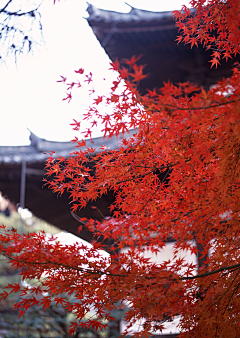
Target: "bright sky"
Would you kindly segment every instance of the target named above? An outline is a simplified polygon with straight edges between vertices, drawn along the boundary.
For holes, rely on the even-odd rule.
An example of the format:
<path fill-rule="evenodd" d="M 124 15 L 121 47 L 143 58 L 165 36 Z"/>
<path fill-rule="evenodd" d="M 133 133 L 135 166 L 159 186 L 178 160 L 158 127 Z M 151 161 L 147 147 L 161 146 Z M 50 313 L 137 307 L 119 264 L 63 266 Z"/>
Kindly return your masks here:
<path fill-rule="evenodd" d="M 38 136 L 49 140 L 62 141 L 68 141 L 75 136 L 69 125 L 73 118 L 81 121 L 81 115 L 90 103 L 87 93 L 76 92 L 74 99 L 69 104 L 62 100 L 65 92 L 64 86 L 56 82 L 61 76 L 74 76 L 74 70 L 81 67 L 93 73 L 97 90 L 103 90 L 101 79 L 108 78 L 106 74 L 110 61 L 94 35 L 85 18 L 89 15 L 86 11 L 87 5 L 84 0 L 61 0 L 54 5 L 52 0 L 45 0 L 40 9 L 42 16 L 43 34 L 45 43 L 35 48 L 34 53 L 18 59 L 17 65 L 10 59 L 4 64 L 0 66 L 0 98 L 1 106 L 0 115 L 1 119 L 0 126 L 0 145 L 22 145 L 29 144 L 29 133 L 28 128 Z M 188 2 L 183 0 L 127 0 L 132 7 L 155 11 L 164 11 L 180 9 L 182 4 Z M 121 0 L 88 0 L 97 7 L 122 12 L 128 12 L 131 8 Z M 100 132 L 96 132 L 93 137 L 100 136 Z M 97 84 L 101 81 L 101 85 Z"/>

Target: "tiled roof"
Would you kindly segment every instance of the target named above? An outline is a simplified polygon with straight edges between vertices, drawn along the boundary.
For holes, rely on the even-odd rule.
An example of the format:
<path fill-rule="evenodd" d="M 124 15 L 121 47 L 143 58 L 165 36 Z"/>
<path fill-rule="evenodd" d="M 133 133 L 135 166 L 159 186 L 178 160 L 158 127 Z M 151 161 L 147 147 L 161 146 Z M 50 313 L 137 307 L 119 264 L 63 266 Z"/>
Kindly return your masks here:
<path fill-rule="evenodd" d="M 168 18 L 166 19 L 172 18 L 172 11 L 159 12 L 155 12 L 143 10 L 131 7 L 131 9 L 129 13 L 123 13 L 111 11 L 100 9 L 90 4 L 89 5 L 87 9 L 89 16 L 88 21 L 95 20 L 93 21 L 116 22 L 124 22 L 124 23 L 144 21 L 147 22 L 158 21 Z"/>
<path fill-rule="evenodd" d="M 31 145 L 23 146 L 0 146 L 0 164 L 8 164 L 21 163 L 23 159 L 29 163 L 44 162 L 48 157 L 50 151 L 55 151 L 55 155 L 54 153 L 53 156 L 57 157 L 61 156 L 68 157 L 70 153 L 75 150 L 73 142 L 60 142 L 50 141 L 40 138 L 31 132 L 30 137 Z M 101 137 L 86 140 L 86 147 L 92 147 L 96 149 L 97 153 L 102 145 L 104 145 L 110 149 L 117 149 L 120 145 L 121 141 L 124 137 L 122 135 L 117 138 L 105 139 L 105 140 Z M 133 131 L 129 134 L 132 135 Z"/>
<path fill-rule="evenodd" d="M 75 149 L 71 142 L 53 142 L 38 137 L 31 132 L 30 139 L 31 143 L 27 146 L 0 146 L 0 190 L 15 204 L 19 203 L 20 196 L 21 168 L 21 163 L 23 159 L 27 162 L 26 171 L 26 179 L 25 206 L 36 216 L 54 225 L 63 230 L 66 230 L 90 242 L 93 236 L 88 230 L 83 229 L 80 235 L 78 231 L 79 224 L 77 220 L 73 218 L 70 212 L 70 206 L 69 193 L 65 192 L 60 198 L 44 185 L 43 179 L 44 177 L 44 163 L 48 156 L 42 152 L 56 151 L 56 157 L 60 155 L 66 157 Z M 102 217 L 98 210 L 101 210 L 102 214 L 109 216 L 109 205 L 113 200 L 113 195 L 110 191 L 108 195 L 104 196 L 89 204 L 85 208 L 78 211 L 78 216 L 101 220 Z M 119 136 L 119 139 L 114 138 L 102 140 L 102 137 L 87 140 L 87 147 L 93 147 L 98 151 L 101 145 L 104 145 L 110 149 L 116 149 L 120 146 L 123 136 Z M 131 133 L 123 135 L 126 137 L 134 135 L 132 130 Z M 92 205 L 96 206 L 96 209 L 92 209 Z"/>
<path fill-rule="evenodd" d="M 145 94 L 147 89 L 160 88 L 164 82 L 170 81 L 176 84 L 180 82 L 188 82 L 195 83 L 207 89 L 213 84 L 225 77 L 229 77 L 234 63 L 240 61 L 239 56 L 235 57 L 226 63 L 222 63 L 217 69 L 210 68 L 211 50 L 205 50 L 202 45 L 190 47 L 190 44 L 181 43 L 177 44 L 176 39 L 179 33 L 171 12 L 154 12 L 133 8 L 127 13 L 120 13 L 96 8 L 95 6 L 89 5 L 88 10 L 89 16 L 87 20 L 99 42 L 109 57 L 113 61 L 130 59 L 133 55 L 142 57 L 139 62 L 139 64 L 145 65 L 144 72 L 149 75 L 139 83 L 138 88 L 141 94 Z"/>

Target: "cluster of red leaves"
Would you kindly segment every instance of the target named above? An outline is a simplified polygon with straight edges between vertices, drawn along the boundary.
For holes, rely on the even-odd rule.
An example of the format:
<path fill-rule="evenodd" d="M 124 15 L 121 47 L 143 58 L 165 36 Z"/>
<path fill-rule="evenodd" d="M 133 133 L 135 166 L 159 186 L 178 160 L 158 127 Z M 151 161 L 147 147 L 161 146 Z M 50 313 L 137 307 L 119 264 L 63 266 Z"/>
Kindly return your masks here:
<path fill-rule="evenodd" d="M 226 60 L 239 53 L 240 49 L 239 40 L 240 42 L 240 32 L 239 28 L 240 16 L 240 4 L 239 0 L 228 0 L 224 1 L 216 0 L 191 0 L 189 2 L 191 10 L 185 6 L 183 6 L 182 11 L 174 11 L 173 13 L 176 21 L 176 25 L 180 28 L 181 34 L 177 39 L 178 42 L 190 43 L 191 47 L 200 43 L 208 49 L 213 51 L 211 63 L 212 63 L 211 67 L 220 64 L 220 59 L 225 58 Z"/>
<path fill-rule="evenodd" d="M 21 317 L 33 304 L 42 305 L 45 309 L 53 302 L 60 303 L 66 310 L 75 314 L 76 318 L 71 324 L 69 334 L 73 333 L 78 326 L 86 328 L 101 329 L 106 327 L 106 320 L 114 319 L 111 315 L 111 310 L 115 309 L 117 303 L 119 308 L 133 303 L 126 315 L 129 322 L 151 316 L 156 323 L 159 315 L 155 315 L 156 307 L 162 305 L 161 318 L 165 313 L 164 307 L 166 291 L 173 310 L 167 316 L 173 316 L 179 309 L 180 304 L 184 306 L 182 297 L 184 293 L 183 283 L 176 274 L 183 262 L 177 261 L 172 266 L 169 262 L 165 262 L 160 266 L 151 263 L 136 250 L 116 256 L 104 257 L 99 251 L 99 244 L 95 244 L 90 248 L 85 245 L 76 243 L 72 245 L 62 245 L 55 241 L 53 237 L 49 238 L 43 233 L 37 234 L 19 235 L 16 231 L 8 230 L 2 225 L 0 237 L 2 254 L 10 259 L 13 269 L 19 270 L 23 280 L 29 281 L 23 285 L 14 284 L 7 286 L 1 295 L 1 300 L 6 299 L 12 292 L 20 292 L 20 301 L 13 307 L 18 310 Z M 158 293 L 157 299 L 152 287 L 155 283 L 162 286 L 162 294 Z M 194 267 L 188 267 L 188 275 Z M 188 285 L 194 285 L 193 281 L 188 281 Z M 155 328 L 161 328 L 160 324 L 155 324 Z M 149 329 L 152 325 L 149 323 L 145 329 Z M 181 302 L 177 302 L 180 296 Z M 105 323 L 101 322 L 104 317 Z M 166 289 L 166 285 L 171 287 Z M 31 279 L 34 283 L 30 283 Z"/>
<path fill-rule="evenodd" d="M 154 253 L 165 245 L 165 241 L 171 236 L 176 240 L 175 249 L 176 254 L 180 249 L 188 249 L 196 253 L 196 249 L 191 246 L 192 241 L 204 247 L 204 255 L 211 249 L 213 241 L 216 241 L 214 254 L 207 260 L 207 266 L 202 268 L 199 280 L 189 283 L 188 276 L 194 272 L 194 267 L 183 260 L 177 260 L 178 265 L 171 265 L 169 261 L 158 266 L 158 279 L 150 282 L 150 290 L 147 286 L 142 290 L 141 301 L 145 301 L 144 314 L 138 302 L 139 292 L 135 293 L 130 312 L 126 317 L 129 322 L 129 329 L 135 320 L 146 319 L 141 334 L 146 334 L 149 330 L 160 329 L 167 310 L 168 319 L 177 314 L 181 314 L 180 327 L 186 337 L 196 335 L 216 336 L 225 329 L 235 333 L 239 328 L 240 313 L 238 309 L 239 299 L 239 210 L 240 187 L 239 183 L 240 139 L 240 69 L 235 67 L 231 78 L 221 81 L 208 91 L 183 82 L 177 86 L 167 83 L 158 91 L 150 91 L 142 97 L 128 80 L 132 75 L 125 76 L 125 82 L 122 92 L 118 91 L 118 99 L 113 108 L 111 115 L 101 115 L 97 108 L 100 103 L 95 100 L 86 115 L 88 119 L 95 118 L 97 113 L 102 121 L 106 135 L 117 135 L 132 128 L 138 128 L 132 137 L 124 139 L 121 148 L 114 150 L 104 149 L 96 155 L 94 149 L 87 149 L 84 143 L 76 142 L 79 149 L 69 159 L 49 160 L 47 167 L 50 175 L 57 169 L 58 173 L 53 180 L 49 180 L 50 187 L 56 192 L 69 191 L 73 202 L 73 211 L 86 206 L 89 201 L 93 201 L 112 190 L 115 196 L 115 201 L 110 207 L 113 216 L 100 222 L 88 222 L 87 225 L 92 232 L 105 238 L 113 238 L 118 249 L 130 248 L 129 255 L 137 250 L 141 252 L 145 246 Z M 109 95 L 102 98 L 102 102 L 108 103 L 121 84 L 121 75 L 115 82 Z M 145 278 L 149 275 L 144 272 L 144 276 L 131 276 L 133 285 L 138 278 Z M 111 66 L 121 74 L 121 69 L 118 63 Z M 182 267 L 188 267 L 188 274 L 181 275 Z M 177 295 L 177 308 L 171 303 L 172 298 L 176 302 Z M 95 163 L 94 168 L 87 163 Z M 171 277 L 179 274 L 180 278 Z M 121 261 L 121 253 L 117 257 Z M 152 297 L 148 297 L 149 289 Z M 167 278 L 164 274 L 170 272 Z"/>
<path fill-rule="evenodd" d="M 61 194 L 65 191 L 69 192 L 74 212 L 112 190 L 116 199 L 110 207 L 111 216 L 100 222 L 90 221 L 85 224 L 97 237 L 113 239 L 116 252 L 109 260 L 100 258 L 96 243 L 92 249 L 77 245 L 63 247 L 45 239 L 43 234 L 23 236 L 3 230 L 1 245 L 4 254 L 11 258 L 13 266 L 21 269 L 23 278 L 38 279 L 39 285 L 28 289 L 21 287 L 23 299 L 17 306 L 21 312 L 34 303 L 48 305 L 54 297 L 77 316 L 76 322 L 71 324 L 71 333 L 79 325 L 101 329 L 104 325 L 101 320 L 111 318 L 111 310 L 118 304 L 130 307 L 125 316 L 129 331 L 134 323 L 143 320 L 142 330 L 134 335 L 148 336 L 150 331 L 162 331 L 164 322 L 178 316 L 180 321 L 179 327 L 183 337 L 237 337 L 239 333 L 240 313 L 240 273 L 239 253 L 240 188 L 240 69 L 235 65 L 232 76 L 219 82 L 208 91 L 188 83 L 172 84 L 167 82 L 160 90 L 152 90 L 142 97 L 137 89 L 137 82 L 144 78 L 143 67 L 136 64 L 137 59 L 133 58 L 122 66 L 117 62 L 111 64 L 112 69 L 119 74 L 113 83 L 109 95 L 93 97 L 93 104 L 83 116 L 93 124 L 102 124 L 104 136 L 113 137 L 126 133 L 127 137 L 116 151 L 103 146 L 97 154 L 95 149 L 86 147 L 86 142 L 74 139 L 76 150 L 70 157 L 56 159 L 50 157 L 46 166 L 49 177 L 48 184 L 53 191 Z M 239 52 L 240 39 L 239 32 L 239 1 L 190 1 L 195 10 L 192 14 L 184 7 L 182 12 L 175 12 L 180 28 L 184 30 L 183 40 L 192 44 L 201 43 L 208 47 L 214 43 L 218 53 L 226 58 Z M 169 236 L 175 240 L 174 252 L 177 258 L 178 250 L 187 249 L 196 254 L 198 246 L 192 246 L 193 241 L 203 248 L 202 255 L 206 255 L 210 249 L 212 253 L 194 277 L 196 266 L 181 258 L 156 264 L 151 263 L 141 255 L 145 247 L 154 254 L 163 248 Z M 81 82 L 75 81 L 68 83 L 64 77 L 62 81 L 67 85 L 67 98 L 71 100 L 73 88 Z M 92 73 L 86 75 L 81 68 L 76 74 L 85 79 L 80 83 L 87 85 L 92 82 Z M 91 310 L 95 313 L 85 324 L 80 322 Z M 76 298 L 71 304 L 61 296 L 66 293 Z M 108 105 L 112 109 L 106 113 L 100 109 L 101 105 Z M 78 131 L 81 123 L 74 119 L 73 128 Z M 12 284 L 10 291 L 16 292 L 20 287 Z M 82 133 L 86 138 L 92 131 L 88 129 Z M 220 56 L 214 54 L 213 58 L 215 65 Z M 2 298 L 7 298 L 8 292 L 4 291 Z M 127 254 L 121 250 L 128 246 Z M 135 130 L 130 138 L 129 133 L 131 129 Z M 41 295 L 41 300 L 34 295 Z"/>

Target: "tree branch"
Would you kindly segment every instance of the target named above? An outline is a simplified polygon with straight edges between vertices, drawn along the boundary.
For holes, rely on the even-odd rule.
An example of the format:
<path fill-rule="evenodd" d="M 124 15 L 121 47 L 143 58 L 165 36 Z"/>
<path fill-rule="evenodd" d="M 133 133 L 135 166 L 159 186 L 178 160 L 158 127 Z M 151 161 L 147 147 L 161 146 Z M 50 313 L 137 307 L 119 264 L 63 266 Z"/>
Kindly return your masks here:
<path fill-rule="evenodd" d="M 128 275 L 113 274 L 108 272 L 98 271 L 93 271 L 89 269 L 70 266 L 62 263 L 52 262 L 53 261 L 37 262 L 29 262 L 25 260 L 18 259 L 14 257 L 8 255 L 2 252 L 1 254 L 9 259 L 17 262 L 26 264 L 31 265 L 49 265 L 47 264 L 55 265 L 61 267 L 68 268 L 66 269 L 74 270 L 89 274 L 90 275 L 104 275 L 118 277 L 125 277 Z"/>
<path fill-rule="evenodd" d="M 190 280 L 194 279 L 201 278 L 218 273 L 225 270 L 233 270 L 239 268 L 240 268 L 240 263 L 237 264 L 229 266 L 222 267 L 216 270 L 211 271 L 201 274 L 195 276 L 185 277 L 181 277 L 181 280 Z"/>
<path fill-rule="evenodd" d="M 198 110 L 214 108 L 221 106 L 227 105 L 233 103 L 239 102 L 240 100 L 240 99 L 236 100 L 231 100 L 227 102 L 213 104 L 213 105 L 202 107 L 193 107 L 187 108 L 189 107 L 184 108 L 182 107 L 178 107 L 171 105 L 167 104 L 163 104 L 163 106 L 171 108 L 171 110 L 175 111 L 178 110 L 187 110 L 191 111 L 194 110 Z M 158 111 L 157 109 L 156 111 Z M 161 111 L 160 109 L 159 111 Z M 159 105 L 159 102 L 158 103 Z"/>
<path fill-rule="evenodd" d="M 5 12 L 5 10 L 12 1 L 13 0 L 9 0 L 5 6 L 1 9 L 0 8 L 0 13 Z"/>

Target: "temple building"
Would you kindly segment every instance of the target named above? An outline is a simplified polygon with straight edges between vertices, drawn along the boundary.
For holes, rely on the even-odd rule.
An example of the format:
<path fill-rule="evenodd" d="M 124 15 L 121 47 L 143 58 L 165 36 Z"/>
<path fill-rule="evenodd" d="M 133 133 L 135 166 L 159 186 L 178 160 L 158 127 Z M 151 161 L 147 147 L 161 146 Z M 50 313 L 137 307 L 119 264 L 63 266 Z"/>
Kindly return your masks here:
<path fill-rule="evenodd" d="M 232 64 L 237 61 L 237 57 L 227 62 L 223 60 L 221 65 L 217 69 L 211 68 L 209 62 L 212 51 L 206 51 L 200 46 L 191 49 L 190 45 L 177 44 L 175 40 L 178 34 L 171 12 L 153 12 L 132 8 L 129 13 L 121 13 L 99 9 L 90 4 L 87 9 L 89 14 L 87 20 L 97 38 L 111 60 L 120 59 L 129 59 L 134 55 L 143 57 L 138 62 L 146 65 L 145 71 L 149 76 L 138 85 L 140 92 L 145 93 L 147 89 L 159 88 L 165 82 L 169 80 L 174 83 L 189 81 L 198 84 L 207 88 L 223 78 L 231 75 Z M 49 151 L 55 151 L 56 156 L 68 156 L 74 149 L 72 142 L 55 142 L 44 140 L 31 133 L 30 138 L 31 143 L 27 146 L 0 146 L 0 190 L 3 196 L 15 204 L 23 204 L 37 216 L 62 229 L 77 235 L 78 221 L 71 216 L 68 196 L 66 192 L 60 197 L 50 191 L 43 183 L 45 161 Z M 116 139 L 103 140 L 102 137 L 87 141 L 87 145 L 98 150 L 103 143 L 111 149 L 115 149 L 120 145 L 122 136 Z M 104 216 L 109 216 L 108 206 L 114 199 L 110 192 L 108 195 L 94 203 L 101 211 Z M 91 209 L 91 202 L 86 208 L 78 212 L 79 216 L 102 219 L 96 209 Z M 90 241 L 93 235 L 83 229 L 81 235 L 83 239 Z"/>
<path fill-rule="evenodd" d="M 216 69 L 211 67 L 210 61 L 213 50 L 207 50 L 201 46 L 191 48 L 190 44 L 181 43 L 177 44 L 176 39 L 180 33 L 177 28 L 171 11 L 167 12 L 154 12 L 138 9 L 132 7 L 129 13 L 122 13 L 105 10 L 97 8 L 90 4 L 87 9 L 89 14 L 87 20 L 95 35 L 109 57 L 113 62 L 118 57 L 118 60 L 130 59 L 133 55 L 138 56 L 142 56 L 138 63 L 146 65 L 145 72 L 149 76 L 140 83 L 140 92 L 145 93 L 147 89 L 160 88 L 164 82 L 170 81 L 174 83 L 189 81 L 200 86 L 207 88 L 223 78 L 230 77 L 234 62 L 240 61 L 239 56 L 227 61 L 222 60 L 221 65 Z"/>
<path fill-rule="evenodd" d="M 138 63 L 146 65 L 145 72 L 149 76 L 139 84 L 140 93 L 146 93 L 147 89 L 160 88 L 164 82 L 170 81 L 174 83 L 189 81 L 207 89 L 218 81 L 231 75 L 231 68 L 236 61 L 240 61 L 239 56 L 228 61 L 223 60 L 221 65 L 216 69 L 210 67 L 211 50 L 207 51 L 201 46 L 191 48 L 191 45 L 177 44 L 176 39 L 179 34 L 172 16 L 172 12 L 153 12 L 132 8 L 129 13 L 120 13 L 99 9 L 89 4 L 88 9 L 89 16 L 87 20 L 98 40 L 112 61 L 119 60 L 130 59 L 133 55 L 142 56 Z M 30 138 L 31 143 L 27 146 L 0 146 L 0 190 L 5 199 L 28 208 L 34 215 L 45 220 L 61 229 L 72 233 L 90 242 L 93 234 L 83 229 L 80 235 L 77 231 L 79 223 L 71 214 L 70 209 L 71 205 L 67 191 L 60 197 L 55 194 L 44 185 L 43 179 L 45 162 L 50 151 L 55 151 L 55 157 L 61 156 L 68 157 L 70 153 L 74 151 L 74 145 L 70 142 L 55 142 L 44 140 L 31 133 Z M 87 207 L 77 212 L 78 216 L 101 220 L 102 217 L 97 210 L 101 210 L 101 215 L 109 216 L 109 206 L 113 201 L 114 195 L 110 192 L 93 203 L 89 203 Z M 102 137 L 87 141 L 87 146 L 95 148 L 97 153 L 103 143 L 110 149 L 116 149 L 120 146 L 122 135 L 118 139 L 114 138 L 102 141 Z M 173 328 L 169 328 L 164 337 L 174 337 L 178 332 L 173 324 Z M 8 210 L 3 206 L 3 211 Z M 169 258 L 171 253 L 169 248 Z M 92 206 L 96 206 L 95 210 Z"/>
<path fill-rule="evenodd" d="M 43 180 L 45 172 L 44 167 L 50 151 L 56 151 L 52 156 L 57 158 L 58 156 L 68 157 L 75 149 L 72 142 L 55 142 L 42 139 L 31 133 L 30 136 L 30 145 L 22 146 L 0 146 L 0 190 L 5 199 L 11 202 L 11 205 L 26 207 L 37 217 L 44 220 L 57 227 L 79 236 L 78 228 L 80 223 L 71 215 L 70 209 L 71 205 L 68 193 L 66 192 L 60 197 L 45 186 Z M 105 216 L 109 215 L 108 207 L 113 199 L 112 193 L 98 200 L 94 203 L 89 203 L 86 208 L 78 212 L 78 216 L 83 217 L 92 218 L 100 220 L 101 216 L 97 210 L 90 207 L 93 205 L 98 207 Z M 87 140 L 86 147 L 91 147 L 96 148 L 96 153 L 103 143 L 110 149 L 117 149 L 121 142 L 123 136 L 119 136 L 118 139 L 114 138 L 103 141 L 102 137 L 96 138 L 92 140 Z M 80 236 L 81 238 L 90 242 L 92 238 L 91 233 L 83 229 Z M 3 211 L 8 210 L 2 207 Z"/>

